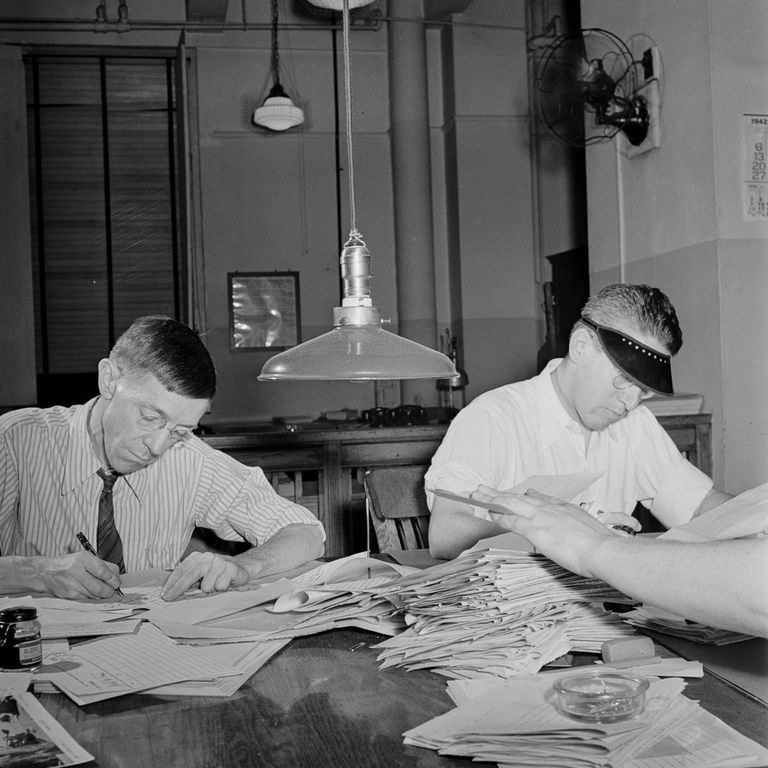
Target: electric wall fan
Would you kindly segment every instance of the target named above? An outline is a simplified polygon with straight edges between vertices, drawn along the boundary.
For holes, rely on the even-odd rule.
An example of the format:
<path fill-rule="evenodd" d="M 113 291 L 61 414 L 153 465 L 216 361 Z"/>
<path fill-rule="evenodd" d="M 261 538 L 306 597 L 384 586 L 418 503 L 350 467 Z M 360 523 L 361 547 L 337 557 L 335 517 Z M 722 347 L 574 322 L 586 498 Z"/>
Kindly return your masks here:
<path fill-rule="evenodd" d="M 625 42 L 613 33 L 600 28 L 586 28 L 563 33 L 538 46 L 535 70 L 535 89 L 538 118 L 555 137 L 570 145 L 581 147 L 610 139 L 621 131 L 632 146 L 639 147 L 646 139 L 651 121 L 651 109 L 658 105 L 649 103 L 646 85 L 652 80 L 658 81 L 658 73 L 653 71 L 654 59 L 650 48 L 640 59 L 636 59 Z"/>

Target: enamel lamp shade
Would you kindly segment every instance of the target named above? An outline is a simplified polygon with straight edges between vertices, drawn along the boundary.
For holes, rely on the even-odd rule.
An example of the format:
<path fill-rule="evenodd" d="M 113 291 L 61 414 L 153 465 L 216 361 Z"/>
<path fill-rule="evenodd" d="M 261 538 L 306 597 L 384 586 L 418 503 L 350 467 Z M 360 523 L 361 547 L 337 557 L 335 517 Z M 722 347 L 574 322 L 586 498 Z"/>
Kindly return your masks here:
<path fill-rule="evenodd" d="M 334 328 L 328 332 L 282 352 L 268 360 L 263 367 L 259 380 L 368 380 L 451 378 L 457 375 L 454 364 L 447 356 L 416 342 L 393 333 L 382 328 L 379 310 L 372 305 L 369 288 L 370 278 L 370 253 L 358 234 L 353 233 L 343 249 L 341 257 L 341 269 L 344 286 L 342 306 L 333 309 Z"/>

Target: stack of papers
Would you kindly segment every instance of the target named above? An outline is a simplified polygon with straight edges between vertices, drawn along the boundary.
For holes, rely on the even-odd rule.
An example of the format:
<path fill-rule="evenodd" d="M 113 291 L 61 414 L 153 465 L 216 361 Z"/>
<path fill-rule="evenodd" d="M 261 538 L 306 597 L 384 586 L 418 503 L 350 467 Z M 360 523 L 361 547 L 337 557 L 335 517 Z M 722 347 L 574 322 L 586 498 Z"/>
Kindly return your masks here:
<path fill-rule="evenodd" d="M 601 581 L 575 575 L 541 555 L 521 551 L 490 549 L 468 551 L 453 561 L 426 569 L 380 588 L 377 594 L 385 596 L 403 613 L 407 630 L 377 645 L 381 667 L 398 666 L 410 669 L 427 668 L 451 678 L 497 677 L 504 678 L 534 672 L 569 651 L 598 652 L 606 640 L 634 635 L 634 631 L 617 616 L 603 609 L 602 602 L 624 601 L 624 596 Z"/>
<path fill-rule="evenodd" d="M 177 695 L 230 696 L 293 637 L 350 625 L 392 636 L 405 626 L 390 601 L 373 593 L 387 583 L 413 573 L 418 569 L 376 561 L 363 552 L 333 562 L 320 564 L 291 578 L 279 578 L 242 589 L 208 595 L 195 590 L 180 601 L 166 602 L 160 596 L 162 587 L 156 583 L 124 586 L 125 600 L 84 602 L 36 597 L 0 599 L 0 606 L 24 604 L 37 608 L 43 635 L 43 664 L 32 674 L 35 691 L 62 691 L 80 705 L 137 692 Z"/>
<path fill-rule="evenodd" d="M 518 677 L 510 681 L 454 681 L 449 684 L 449 692 L 458 706 L 454 709 L 404 733 L 404 742 L 410 745 L 433 749 L 444 755 L 472 757 L 476 760 L 495 762 L 502 767 L 587 768 L 611 765 L 632 768 L 709 768 L 729 766 L 762 766 L 768 761 L 768 750 L 742 735 L 682 695 L 684 682 L 676 678 L 662 680 L 651 678 L 644 712 L 635 719 L 612 723 L 582 722 L 562 715 L 556 707 L 552 684 L 559 675 L 540 674 Z"/>
<path fill-rule="evenodd" d="M 197 632 L 236 633 L 250 634 L 264 640 L 286 641 L 292 638 L 344 627 L 353 627 L 392 636 L 404 628 L 403 619 L 387 599 L 376 594 L 377 589 L 404 576 L 418 572 L 417 568 L 372 559 L 365 551 L 331 562 L 323 564 L 290 580 L 290 586 L 271 604 L 266 604 L 218 619 L 204 622 L 195 628 Z M 174 637 L 189 639 L 189 635 L 182 634 L 163 623 L 162 628 Z"/>
<path fill-rule="evenodd" d="M 639 606 L 623 614 L 623 619 L 629 624 L 636 627 L 683 639 L 700 644 L 727 645 L 753 639 L 752 636 L 724 629 L 712 627 L 687 620 L 682 617 L 674 615 L 652 606 Z"/>
<path fill-rule="evenodd" d="M 78 644 L 54 663 L 45 667 L 42 676 L 78 704 L 83 705 L 126 694 L 156 688 L 160 685 L 202 679 L 209 681 L 228 676 L 237 676 L 240 672 L 229 664 L 219 664 L 196 648 L 185 648 L 174 643 L 150 624 L 143 624 L 137 634 L 99 639 Z"/>

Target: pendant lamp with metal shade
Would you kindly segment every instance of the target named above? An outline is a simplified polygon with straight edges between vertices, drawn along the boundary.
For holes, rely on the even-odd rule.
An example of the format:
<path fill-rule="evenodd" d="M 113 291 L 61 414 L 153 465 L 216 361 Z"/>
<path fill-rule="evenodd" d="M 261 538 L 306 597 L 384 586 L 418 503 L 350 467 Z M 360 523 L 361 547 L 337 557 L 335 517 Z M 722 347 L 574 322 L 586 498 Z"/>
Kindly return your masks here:
<path fill-rule="evenodd" d="M 264 365 L 258 380 L 346 380 L 350 381 L 428 379 L 450 379 L 458 375 L 454 365 L 447 356 L 416 342 L 383 329 L 379 309 L 373 305 L 370 289 L 371 276 L 369 251 L 356 225 L 356 212 L 351 120 L 351 84 L 349 60 L 349 14 L 350 0 L 341 0 L 343 24 L 347 166 L 348 170 L 351 228 L 341 253 L 342 305 L 333 309 L 334 329 L 273 356 Z M 316 2 L 327 7 L 328 0 Z"/>
<path fill-rule="evenodd" d="M 303 110 L 295 105 L 285 91 L 280 82 L 279 75 L 278 18 L 278 0 L 272 0 L 272 27 L 271 60 L 272 86 L 268 95 L 263 104 L 254 111 L 252 120 L 254 124 L 277 132 L 287 130 L 303 123 L 304 119 Z"/>

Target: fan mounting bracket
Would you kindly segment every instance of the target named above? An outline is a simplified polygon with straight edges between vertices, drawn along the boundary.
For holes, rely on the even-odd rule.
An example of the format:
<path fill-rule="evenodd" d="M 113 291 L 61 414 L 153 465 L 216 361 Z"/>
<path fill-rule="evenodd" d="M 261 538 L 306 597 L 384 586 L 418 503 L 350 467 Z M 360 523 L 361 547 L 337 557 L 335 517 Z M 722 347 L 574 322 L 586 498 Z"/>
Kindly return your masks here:
<path fill-rule="evenodd" d="M 661 65 L 659 50 L 656 45 L 646 51 L 642 59 L 645 78 L 644 82 L 635 92 L 635 96 L 642 97 L 645 101 L 649 117 L 647 134 L 643 142 L 638 145 L 633 145 L 623 136 L 625 154 L 630 158 L 646 153 L 661 146 L 660 116 L 661 106 L 661 93 L 660 89 Z"/>

